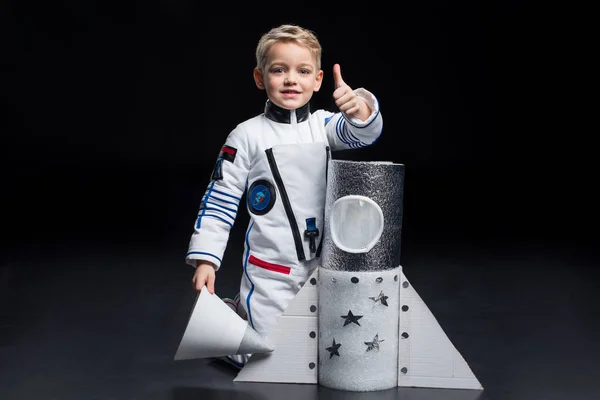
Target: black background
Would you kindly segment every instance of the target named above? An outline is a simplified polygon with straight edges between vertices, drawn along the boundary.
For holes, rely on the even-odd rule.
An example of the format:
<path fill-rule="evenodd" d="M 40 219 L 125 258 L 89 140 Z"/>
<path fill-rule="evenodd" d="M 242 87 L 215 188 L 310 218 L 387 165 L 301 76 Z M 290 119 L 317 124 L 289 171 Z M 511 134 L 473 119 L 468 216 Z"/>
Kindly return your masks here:
<path fill-rule="evenodd" d="M 66 281 L 80 295 L 138 292 L 145 279 L 171 273 L 170 287 L 182 286 L 187 296 L 192 272 L 183 262 L 198 207 L 223 140 L 236 124 L 263 111 L 265 96 L 253 83 L 254 51 L 260 34 L 281 23 L 298 23 L 316 32 L 323 46 L 324 85 L 311 101 L 312 107 L 334 110 L 332 64 L 340 63 L 344 80 L 352 87 L 366 87 L 378 96 L 384 121 L 383 136 L 370 148 L 336 153 L 333 158 L 397 162 L 405 165 L 402 260 L 406 270 L 423 257 L 437 257 L 441 264 L 411 271 L 428 299 L 436 295 L 425 277 L 441 274 L 455 284 L 459 278 L 450 276 L 453 263 L 472 265 L 465 273 L 507 281 L 525 264 L 529 281 L 546 300 L 555 297 L 546 287 L 561 280 L 554 275 L 559 264 L 577 277 L 568 297 L 578 307 L 598 303 L 591 297 L 596 272 L 596 218 L 594 125 L 586 121 L 596 113 L 581 92 L 588 92 L 588 59 L 594 53 L 585 44 L 590 28 L 584 11 L 549 9 L 524 2 L 483 7 L 477 5 L 380 8 L 348 15 L 302 2 L 289 12 L 265 16 L 262 3 L 251 13 L 209 15 L 203 6 L 188 1 L 105 4 L 93 1 L 35 2 L 2 3 L 2 119 L 1 124 L 3 173 L 1 219 L 2 291 L 13 294 L 30 289 L 49 293 L 48 282 Z M 241 272 L 237 264 L 248 214 L 241 209 L 216 285 L 226 298 L 235 289 Z M 32 303 L 20 296 L 5 314 L 17 322 Z M 144 286 L 147 296 L 164 296 L 158 281 Z M 18 343 L 19 327 L 4 333 Z M 187 297 L 183 298 L 179 315 L 185 319 Z M 597 319 L 597 305 L 583 314 Z M 493 368 L 481 358 L 479 371 Z M 175 343 L 182 327 L 178 325 L 171 338 Z M 129 301 L 133 295 L 122 294 L 119 300 Z M 435 309 L 443 320 L 443 305 Z"/>
<path fill-rule="evenodd" d="M 564 42 L 572 23 L 566 14 L 556 21 L 532 6 L 400 8 L 384 15 L 287 17 L 208 16 L 189 2 L 106 7 L 93 2 L 74 2 L 63 6 L 47 3 L 32 5 L 25 2 L 4 7 L 8 16 L 2 24 L 5 34 L 3 102 L 3 160 L 7 162 L 3 214 L 5 242 L 11 250 L 34 251 L 37 246 L 57 246 L 71 240 L 115 245 L 179 243 L 184 252 L 196 208 L 223 140 L 235 124 L 262 111 L 265 96 L 253 83 L 254 49 L 259 34 L 282 22 L 299 23 L 317 32 L 323 44 L 324 85 L 312 100 L 312 108 L 332 108 L 332 64 L 340 62 L 344 79 L 353 87 L 365 87 L 377 94 L 385 121 L 383 137 L 371 148 L 335 154 L 335 158 L 395 161 L 406 165 L 405 217 L 403 231 L 405 240 L 424 243 L 430 240 L 546 241 L 587 247 L 590 243 L 588 234 L 578 235 L 579 227 L 590 216 L 584 211 L 592 202 L 588 191 L 589 146 L 577 142 L 581 120 L 568 114 L 576 99 L 564 93 L 579 76 L 567 74 L 570 45 Z"/>

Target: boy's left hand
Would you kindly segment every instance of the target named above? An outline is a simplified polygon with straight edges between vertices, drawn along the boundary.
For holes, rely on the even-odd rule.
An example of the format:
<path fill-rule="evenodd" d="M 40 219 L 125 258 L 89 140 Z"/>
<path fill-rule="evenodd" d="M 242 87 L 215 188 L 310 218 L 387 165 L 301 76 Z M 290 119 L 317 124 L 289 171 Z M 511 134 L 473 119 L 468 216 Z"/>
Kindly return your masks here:
<path fill-rule="evenodd" d="M 341 75 L 341 69 L 339 64 L 335 64 L 333 68 L 334 80 L 334 85 L 335 89 L 333 93 L 333 97 L 336 105 L 342 113 L 343 112 L 347 117 L 357 118 L 364 121 L 370 116 L 371 111 L 366 102 L 356 95 L 351 87 L 344 82 Z"/>

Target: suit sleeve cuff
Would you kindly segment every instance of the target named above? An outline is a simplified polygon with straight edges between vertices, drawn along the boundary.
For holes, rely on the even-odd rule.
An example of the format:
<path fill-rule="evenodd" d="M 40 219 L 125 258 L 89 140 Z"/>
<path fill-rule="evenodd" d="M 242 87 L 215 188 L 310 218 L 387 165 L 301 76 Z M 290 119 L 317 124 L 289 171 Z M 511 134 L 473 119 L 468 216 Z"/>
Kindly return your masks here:
<path fill-rule="evenodd" d="M 344 117 L 353 125 L 359 127 L 363 127 L 368 125 L 376 118 L 379 113 L 379 104 L 377 98 L 369 91 L 363 88 L 359 88 L 354 90 L 354 92 L 357 96 L 366 102 L 370 109 L 371 113 L 369 117 L 364 121 L 360 119 L 353 117 L 349 117 L 344 114 Z"/>
<path fill-rule="evenodd" d="M 222 261 L 219 257 L 213 254 L 207 252 L 197 251 L 189 251 L 186 256 L 185 263 L 196 268 L 198 260 L 204 260 L 213 263 L 215 267 L 215 272 L 219 269 Z"/>

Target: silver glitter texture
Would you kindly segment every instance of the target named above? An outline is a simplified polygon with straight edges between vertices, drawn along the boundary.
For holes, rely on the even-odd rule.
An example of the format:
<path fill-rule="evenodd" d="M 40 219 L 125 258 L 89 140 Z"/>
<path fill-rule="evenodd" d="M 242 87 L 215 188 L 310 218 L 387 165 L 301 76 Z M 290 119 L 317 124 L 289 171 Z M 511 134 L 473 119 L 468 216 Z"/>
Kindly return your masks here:
<path fill-rule="evenodd" d="M 322 267 L 330 270 L 341 271 L 373 271 L 394 269 L 400 265 L 401 235 L 402 228 L 404 183 L 405 165 L 389 162 L 372 162 L 341 160 L 331 160 L 329 164 L 327 183 L 324 232 L 322 254 Z M 379 240 L 371 250 L 365 253 L 352 253 L 342 250 L 336 246 L 331 237 L 329 229 L 329 220 L 330 210 L 335 201 L 349 195 L 365 196 L 376 202 L 382 210 L 384 221 L 383 231 Z"/>

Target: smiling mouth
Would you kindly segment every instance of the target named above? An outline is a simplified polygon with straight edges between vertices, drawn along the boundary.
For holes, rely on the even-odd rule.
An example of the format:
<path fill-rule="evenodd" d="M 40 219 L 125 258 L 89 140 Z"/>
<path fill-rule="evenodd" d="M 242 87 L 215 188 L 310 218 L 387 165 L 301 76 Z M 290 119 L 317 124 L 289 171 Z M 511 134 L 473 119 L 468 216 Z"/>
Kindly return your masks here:
<path fill-rule="evenodd" d="M 283 94 L 300 94 L 300 92 L 296 91 L 282 91 Z"/>

